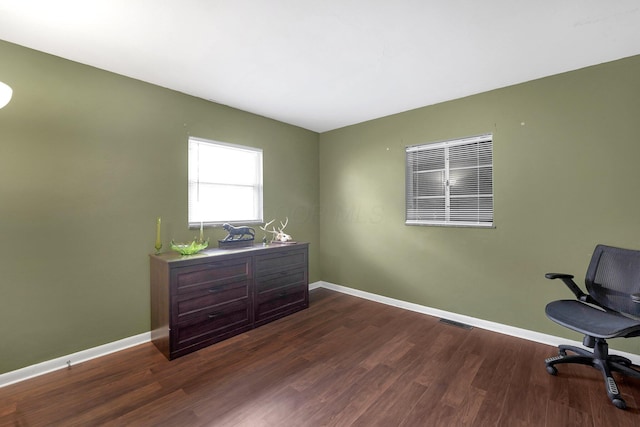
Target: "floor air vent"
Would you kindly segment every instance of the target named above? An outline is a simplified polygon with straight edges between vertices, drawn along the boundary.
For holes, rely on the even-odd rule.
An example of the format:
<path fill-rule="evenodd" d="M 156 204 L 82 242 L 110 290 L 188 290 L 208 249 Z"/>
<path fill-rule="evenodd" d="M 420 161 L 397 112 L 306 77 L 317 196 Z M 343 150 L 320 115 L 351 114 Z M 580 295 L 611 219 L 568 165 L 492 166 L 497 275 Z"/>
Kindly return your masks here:
<path fill-rule="evenodd" d="M 440 318 L 438 322 L 442 323 L 460 328 L 467 330 L 469 330 L 473 329 L 473 326 L 466 324 L 447 319 Z"/>

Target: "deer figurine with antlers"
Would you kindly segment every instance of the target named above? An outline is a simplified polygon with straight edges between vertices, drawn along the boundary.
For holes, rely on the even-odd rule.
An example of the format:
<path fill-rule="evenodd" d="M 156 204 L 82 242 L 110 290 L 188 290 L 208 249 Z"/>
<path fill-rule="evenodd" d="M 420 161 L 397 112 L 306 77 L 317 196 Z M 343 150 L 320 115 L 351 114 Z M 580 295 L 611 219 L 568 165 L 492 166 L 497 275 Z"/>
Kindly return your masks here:
<path fill-rule="evenodd" d="M 275 219 L 270 221 L 263 226 L 259 227 L 264 231 L 273 234 L 272 242 L 278 242 L 283 243 L 288 242 L 292 240 L 291 236 L 283 232 L 286 227 L 288 223 L 288 217 L 286 217 L 285 223 L 280 222 L 281 227 L 276 231 L 276 227 L 272 227 L 274 230 L 270 230 L 266 229 L 275 221 Z"/>

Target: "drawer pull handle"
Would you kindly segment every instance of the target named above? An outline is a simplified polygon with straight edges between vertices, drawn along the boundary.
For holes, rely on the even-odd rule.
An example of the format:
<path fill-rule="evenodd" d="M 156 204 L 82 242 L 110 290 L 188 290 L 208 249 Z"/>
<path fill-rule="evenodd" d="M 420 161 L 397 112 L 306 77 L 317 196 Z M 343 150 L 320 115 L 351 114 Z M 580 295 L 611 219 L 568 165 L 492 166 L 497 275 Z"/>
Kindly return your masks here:
<path fill-rule="evenodd" d="M 284 298 L 288 296 L 288 293 L 285 291 L 281 291 L 283 292 L 280 292 L 278 296 L 280 297 L 278 298 Z"/>
<path fill-rule="evenodd" d="M 210 293 L 216 293 L 221 291 L 223 289 L 219 288 L 209 288 L 208 291 Z"/>
<path fill-rule="evenodd" d="M 208 315 L 209 320 L 210 319 L 215 319 L 219 317 L 224 313 L 221 312 L 215 312 Z"/>

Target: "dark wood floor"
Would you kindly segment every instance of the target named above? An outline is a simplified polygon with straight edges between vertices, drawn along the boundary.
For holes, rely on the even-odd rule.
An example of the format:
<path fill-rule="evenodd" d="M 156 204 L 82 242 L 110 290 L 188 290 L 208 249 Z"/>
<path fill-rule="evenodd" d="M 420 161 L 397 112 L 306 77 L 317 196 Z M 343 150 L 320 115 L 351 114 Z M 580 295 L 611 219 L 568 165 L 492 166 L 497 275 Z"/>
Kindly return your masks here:
<path fill-rule="evenodd" d="M 557 378 L 546 374 L 543 359 L 556 353 L 551 347 L 479 329 L 467 330 L 441 323 L 437 319 L 322 289 L 311 291 L 311 308 L 169 363 L 150 343 L 0 389 L 0 426 L 80 425 L 225 426 L 561 426 L 640 426 L 640 381 L 624 379 L 618 383 L 629 407 L 625 412 L 614 407 L 607 398 L 600 373 L 586 366 L 561 366 Z"/>

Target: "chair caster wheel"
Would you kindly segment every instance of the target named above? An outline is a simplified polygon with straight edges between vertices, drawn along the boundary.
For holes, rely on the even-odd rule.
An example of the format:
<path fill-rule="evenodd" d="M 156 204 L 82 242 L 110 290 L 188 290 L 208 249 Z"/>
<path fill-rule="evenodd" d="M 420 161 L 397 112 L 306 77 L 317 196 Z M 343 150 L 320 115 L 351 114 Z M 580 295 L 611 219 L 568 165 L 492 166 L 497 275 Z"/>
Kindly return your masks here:
<path fill-rule="evenodd" d="M 550 375 L 556 376 L 558 372 L 557 369 L 553 366 L 548 366 L 547 365 L 546 370 Z"/>
<path fill-rule="evenodd" d="M 626 404 L 624 400 L 620 398 L 616 398 L 612 400 L 612 402 L 617 408 L 622 409 L 626 409 Z"/>

